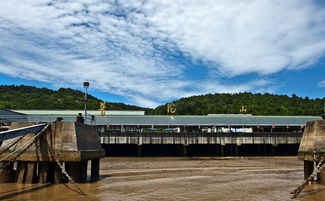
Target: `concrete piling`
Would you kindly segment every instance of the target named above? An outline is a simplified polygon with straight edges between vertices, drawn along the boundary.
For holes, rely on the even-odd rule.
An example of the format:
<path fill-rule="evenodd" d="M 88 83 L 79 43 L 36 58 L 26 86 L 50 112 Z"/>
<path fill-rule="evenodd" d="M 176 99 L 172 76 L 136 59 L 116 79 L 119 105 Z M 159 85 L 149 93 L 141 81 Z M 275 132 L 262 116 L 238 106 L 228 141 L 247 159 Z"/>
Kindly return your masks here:
<path fill-rule="evenodd" d="M 53 162 L 52 162 L 51 166 L 53 167 L 53 178 L 52 183 L 57 184 L 58 184 L 62 182 L 62 171 L 60 167 L 59 167 L 57 163 Z"/>
<path fill-rule="evenodd" d="M 24 170 L 26 171 L 25 174 L 25 179 L 24 183 L 28 184 L 32 184 L 37 182 L 37 173 L 36 175 L 37 167 L 37 163 L 35 162 L 24 162 L 25 164 L 26 169 Z"/>
<path fill-rule="evenodd" d="M 45 183 L 49 182 L 50 178 L 49 177 L 49 162 L 39 162 L 38 171 L 39 179 L 39 183 Z"/>
<path fill-rule="evenodd" d="M 10 183 L 15 181 L 16 173 L 13 169 L 13 164 L 12 164 L 8 166 L 4 169 L 4 170 L 0 172 L 0 183 Z M 8 162 L 0 162 L 0 166 L 2 166 L 6 164 Z"/>
<path fill-rule="evenodd" d="M 314 169 L 314 166 L 312 161 L 309 161 L 305 160 L 304 163 L 304 179 L 306 179 L 310 176 Z"/>
<path fill-rule="evenodd" d="M 100 159 L 93 159 L 95 160 L 91 160 L 91 180 L 92 182 L 100 180 L 99 179 L 99 175 L 100 163 Z"/>
<path fill-rule="evenodd" d="M 72 178 L 75 182 L 79 183 L 83 183 L 86 182 L 87 178 L 87 167 L 88 161 L 82 161 L 80 162 L 67 162 L 66 164 L 68 167 L 68 173 Z"/>
<path fill-rule="evenodd" d="M 183 157 L 187 157 L 187 145 L 183 145 L 182 148 L 182 155 Z"/>
<path fill-rule="evenodd" d="M 318 180 L 321 185 L 325 185 L 325 169 L 323 169 L 325 168 L 321 169 L 320 173 L 318 175 Z"/>
<path fill-rule="evenodd" d="M 26 162 L 23 162 L 19 161 L 17 167 L 17 183 L 23 184 L 24 182 L 25 184 L 26 169 L 27 169 L 26 164 Z"/>
<path fill-rule="evenodd" d="M 137 149 L 137 153 L 138 157 L 141 157 L 142 155 L 142 146 L 140 145 L 138 145 Z"/>
<path fill-rule="evenodd" d="M 224 147 L 226 146 L 222 145 L 220 147 L 220 156 L 224 156 Z"/>

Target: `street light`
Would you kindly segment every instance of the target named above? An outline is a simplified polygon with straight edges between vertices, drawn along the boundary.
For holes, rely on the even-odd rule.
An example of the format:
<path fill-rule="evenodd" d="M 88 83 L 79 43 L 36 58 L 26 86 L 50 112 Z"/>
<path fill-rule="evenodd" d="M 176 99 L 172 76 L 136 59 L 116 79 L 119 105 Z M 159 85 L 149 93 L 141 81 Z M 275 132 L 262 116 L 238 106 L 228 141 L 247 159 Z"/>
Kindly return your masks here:
<path fill-rule="evenodd" d="M 85 125 L 87 122 L 87 104 L 88 96 L 87 98 L 88 93 L 87 95 L 87 90 L 89 87 L 89 82 L 83 82 L 83 85 L 85 89 L 84 102 L 84 113 L 85 111 L 84 119 Z"/>

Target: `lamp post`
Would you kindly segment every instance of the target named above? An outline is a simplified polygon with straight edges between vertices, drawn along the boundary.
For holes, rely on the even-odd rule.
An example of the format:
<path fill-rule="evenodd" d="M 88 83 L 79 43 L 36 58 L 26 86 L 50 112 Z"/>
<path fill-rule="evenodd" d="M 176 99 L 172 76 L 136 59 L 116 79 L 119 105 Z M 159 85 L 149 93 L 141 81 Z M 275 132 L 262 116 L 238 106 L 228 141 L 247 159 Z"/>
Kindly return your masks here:
<path fill-rule="evenodd" d="M 84 102 L 84 113 L 85 111 L 84 117 L 84 121 L 86 125 L 87 122 L 87 104 L 88 96 L 87 98 L 88 93 L 87 95 L 87 90 L 89 87 L 89 82 L 83 82 L 83 85 L 85 89 Z"/>

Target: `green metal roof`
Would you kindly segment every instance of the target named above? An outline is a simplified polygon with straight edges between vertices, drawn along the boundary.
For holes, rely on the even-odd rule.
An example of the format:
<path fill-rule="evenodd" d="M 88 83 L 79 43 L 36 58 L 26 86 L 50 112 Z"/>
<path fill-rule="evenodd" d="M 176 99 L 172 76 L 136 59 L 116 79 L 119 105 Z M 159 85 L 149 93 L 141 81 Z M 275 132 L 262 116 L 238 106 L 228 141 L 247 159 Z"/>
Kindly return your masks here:
<path fill-rule="evenodd" d="M 312 116 L 227 116 L 221 115 L 223 116 L 136 116 L 128 116 L 96 117 L 96 125 L 134 125 L 185 125 L 189 126 L 208 125 L 236 125 L 240 126 L 245 125 L 278 125 L 284 126 L 289 125 L 294 126 L 305 125 L 309 121 L 316 120 L 320 120 L 322 117 Z"/>
<path fill-rule="evenodd" d="M 283 126 L 296 126 L 305 125 L 309 121 L 323 119 L 319 116 L 263 116 L 241 115 L 227 115 L 219 114 L 221 115 L 197 116 L 129 116 L 96 116 L 94 124 L 97 125 L 125 125 L 144 126 L 148 125 L 175 126 L 208 126 L 219 125 L 224 126 L 228 125 L 239 126 L 255 126 L 259 125 L 263 126 L 270 126 L 274 125 Z M 68 115 L 52 115 L 48 116 L 42 115 L 26 115 L 27 120 L 16 113 L 11 113 L 15 115 L 10 115 L 7 113 L 3 113 L 3 116 L 11 116 L 9 119 L 16 121 L 25 121 L 48 122 L 55 121 L 57 117 L 63 117 L 65 121 L 75 121 L 77 117 Z M 1 112 L 0 117 L 1 119 Z"/>

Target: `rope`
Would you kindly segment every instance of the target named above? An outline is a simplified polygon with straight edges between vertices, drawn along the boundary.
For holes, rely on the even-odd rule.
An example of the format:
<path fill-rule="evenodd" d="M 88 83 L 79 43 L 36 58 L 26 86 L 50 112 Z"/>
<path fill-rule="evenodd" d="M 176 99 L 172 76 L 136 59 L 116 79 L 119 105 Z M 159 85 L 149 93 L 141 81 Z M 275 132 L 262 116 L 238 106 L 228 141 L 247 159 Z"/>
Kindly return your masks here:
<path fill-rule="evenodd" d="M 77 192 L 83 195 L 87 195 L 86 194 L 77 184 L 66 171 L 63 166 L 60 162 L 56 157 L 54 153 L 54 151 L 52 147 L 48 142 L 46 138 L 45 137 L 46 144 L 47 142 L 48 149 L 52 158 L 57 164 L 60 168 L 62 173 L 63 174 L 68 178 L 69 182 L 73 184 L 77 189 Z"/>
<path fill-rule="evenodd" d="M 19 142 L 24 136 L 22 136 L 17 139 L 18 140 L 12 141 L 14 142 L 8 145 L 6 146 L 8 147 L 4 147 L 4 148 L 0 150 L 0 155 L 1 155 L 8 150 L 13 146 Z"/>
<path fill-rule="evenodd" d="M 325 167 L 324 159 L 321 159 L 312 173 L 305 181 L 304 179 L 304 182 L 293 191 L 290 193 L 293 194 L 292 199 L 296 198 L 308 184 L 309 182 L 313 180 L 316 175 L 320 172 L 323 167 Z"/>
<path fill-rule="evenodd" d="M 25 143 L 17 149 L 1 159 L 0 158 L 0 162 L 4 161 L 5 159 L 14 154 L 20 150 L 25 146 L 26 146 L 23 150 L 14 157 L 8 162 L 4 165 L 0 167 L 0 172 L 4 170 L 6 168 L 12 163 L 22 154 L 33 144 L 34 140 L 42 134 L 48 129 L 49 125 L 48 123 L 43 129 L 32 138 Z"/>

